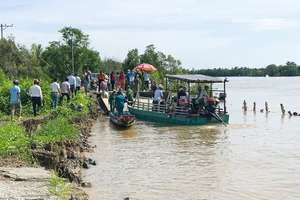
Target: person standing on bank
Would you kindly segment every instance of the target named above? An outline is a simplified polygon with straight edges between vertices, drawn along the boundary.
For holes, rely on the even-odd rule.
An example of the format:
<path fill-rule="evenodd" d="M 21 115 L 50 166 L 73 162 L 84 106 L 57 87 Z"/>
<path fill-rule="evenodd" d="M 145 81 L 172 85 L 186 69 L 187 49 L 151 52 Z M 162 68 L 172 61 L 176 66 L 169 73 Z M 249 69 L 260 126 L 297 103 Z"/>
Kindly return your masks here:
<path fill-rule="evenodd" d="M 57 78 L 54 78 L 54 82 L 50 84 L 51 92 L 51 107 L 52 105 L 54 109 L 55 108 L 58 106 L 58 97 L 60 94 L 60 87 L 58 83 L 57 82 Z"/>
<path fill-rule="evenodd" d="M 34 85 L 30 87 L 29 93 L 30 97 L 31 95 L 33 108 L 34 116 L 40 115 L 39 114 L 39 113 L 42 103 L 42 97 L 43 99 L 42 94 L 41 87 L 39 85 L 39 80 L 35 79 L 37 80 L 34 80 Z"/>
<path fill-rule="evenodd" d="M 74 73 L 72 73 L 67 77 L 69 81 L 68 81 L 70 85 L 70 87 L 72 98 L 73 96 L 73 95 L 75 92 L 75 88 L 76 80 L 74 76 Z"/>
<path fill-rule="evenodd" d="M 69 81 L 67 77 L 63 83 L 62 81 L 61 88 L 61 94 L 60 101 L 60 105 L 62 105 L 62 103 L 64 96 L 67 96 L 67 101 L 71 100 L 70 99 L 70 93 L 71 93 L 70 89 L 70 85 L 68 81 Z"/>
<path fill-rule="evenodd" d="M 21 120 L 21 112 L 22 108 L 21 101 L 21 97 L 20 93 L 21 91 L 19 86 L 19 82 L 18 80 L 14 80 L 13 83 L 14 85 L 10 87 L 10 97 L 11 113 L 11 119 L 12 121 L 14 117 L 15 107 L 18 107 L 19 109 L 18 115 L 18 119 Z"/>
<path fill-rule="evenodd" d="M 112 71 L 110 76 L 111 84 L 111 89 L 114 90 L 114 86 L 116 81 L 116 77 L 113 71 Z"/>
<path fill-rule="evenodd" d="M 78 92 L 80 91 L 81 84 L 81 80 L 77 73 L 75 73 L 75 81 L 76 79 L 75 84 L 75 96 L 77 93 Z"/>

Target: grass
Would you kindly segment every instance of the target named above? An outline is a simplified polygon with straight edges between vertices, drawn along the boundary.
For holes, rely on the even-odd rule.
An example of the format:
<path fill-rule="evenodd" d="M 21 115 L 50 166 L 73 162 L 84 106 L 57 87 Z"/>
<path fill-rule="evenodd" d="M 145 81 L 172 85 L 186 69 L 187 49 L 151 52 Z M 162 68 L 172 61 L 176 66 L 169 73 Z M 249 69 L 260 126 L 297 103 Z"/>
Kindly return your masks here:
<path fill-rule="evenodd" d="M 38 148 L 42 148 L 45 144 L 52 142 L 61 141 L 59 140 L 73 139 L 77 138 L 78 135 L 80 131 L 77 127 L 72 124 L 69 124 L 69 122 L 67 118 L 63 117 L 59 117 L 52 120 L 50 120 L 34 133 L 32 137 L 32 142 L 36 144 Z"/>
<path fill-rule="evenodd" d="M 8 116 L 4 117 L 5 122 L 2 117 L 0 128 L 0 157 L 13 157 L 25 159 L 31 159 L 31 147 L 34 146 L 42 149 L 47 143 L 63 140 L 72 139 L 76 139 L 80 132 L 79 128 L 70 122 L 71 122 L 73 118 L 86 118 L 90 112 L 94 103 L 94 99 L 92 98 L 86 97 L 86 95 L 81 93 L 76 95 L 71 101 L 62 106 L 60 106 L 56 109 L 52 109 L 41 113 L 43 113 L 38 117 L 36 117 L 37 120 L 46 116 L 44 113 L 51 113 L 47 115 L 53 115 L 56 117 L 52 120 L 50 120 L 44 124 L 34 132 L 30 134 L 21 126 L 14 122 L 6 121 Z M 81 103 L 83 104 L 83 109 L 81 112 L 73 110 Z M 24 117 L 23 120 L 30 119 L 35 119 L 34 117 Z"/>
<path fill-rule="evenodd" d="M 58 176 L 58 173 L 54 172 L 56 171 L 51 171 L 51 176 L 49 179 L 50 185 L 48 186 L 48 190 L 54 194 L 59 198 L 57 199 L 65 200 L 70 198 L 67 198 L 67 195 L 71 194 L 74 191 L 72 190 L 71 189 L 71 184 L 66 182 L 64 179 Z"/>
<path fill-rule="evenodd" d="M 29 150 L 29 142 L 28 135 L 23 127 L 21 127 L 17 124 L 13 123 L 6 123 L 8 124 L 1 125 L 0 128 L 0 156 L 3 157 L 12 157 L 10 156 L 16 157 L 20 157 L 21 155 L 21 159 L 28 156 L 25 156 L 29 154 L 28 148 Z"/>

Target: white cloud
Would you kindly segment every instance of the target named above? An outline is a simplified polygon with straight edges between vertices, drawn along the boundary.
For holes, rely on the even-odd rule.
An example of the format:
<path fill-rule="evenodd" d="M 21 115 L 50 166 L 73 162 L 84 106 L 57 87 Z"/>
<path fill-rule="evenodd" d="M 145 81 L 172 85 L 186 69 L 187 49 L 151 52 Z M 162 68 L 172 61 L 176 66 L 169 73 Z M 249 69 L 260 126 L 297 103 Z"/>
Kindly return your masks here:
<path fill-rule="evenodd" d="M 234 23 L 241 24 L 246 24 L 250 25 L 250 30 L 255 31 L 274 30 L 279 30 L 283 29 L 294 28 L 299 27 L 300 23 L 300 21 L 286 19 L 280 18 L 264 18 L 260 19 L 239 19 L 231 21 Z"/>

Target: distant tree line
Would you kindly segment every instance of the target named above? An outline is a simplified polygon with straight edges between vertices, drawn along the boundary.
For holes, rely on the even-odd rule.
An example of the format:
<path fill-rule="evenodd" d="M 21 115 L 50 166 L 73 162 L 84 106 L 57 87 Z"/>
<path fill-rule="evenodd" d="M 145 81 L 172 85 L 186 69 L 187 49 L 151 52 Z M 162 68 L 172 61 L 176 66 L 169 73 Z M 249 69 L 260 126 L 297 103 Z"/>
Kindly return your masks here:
<path fill-rule="evenodd" d="M 272 76 L 299 76 L 300 74 L 300 66 L 297 66 L 297 64 L 293 62 L 288 62 L 284 65 L 280 65 L 278 66 L 274 64 L 271 64 L 264 68 L 256 68 L 240 67 L 236 67 L 229 69 L 224 68 L 204 69 L 196 69 L 188 70 L 189 75 L 190 74 L 201 74 L 211 76 L 267 76 L 265 75 Z"/>

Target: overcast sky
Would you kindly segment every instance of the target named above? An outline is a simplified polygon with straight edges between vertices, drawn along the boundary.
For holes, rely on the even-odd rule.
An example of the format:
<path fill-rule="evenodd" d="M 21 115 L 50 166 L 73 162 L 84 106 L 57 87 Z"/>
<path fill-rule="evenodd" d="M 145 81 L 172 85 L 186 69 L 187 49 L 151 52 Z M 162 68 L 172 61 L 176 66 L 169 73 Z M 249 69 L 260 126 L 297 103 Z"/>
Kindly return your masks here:
<path fill-rule="evenodd" d="M 80 29 L 90 36 L 91 47 L 100 52 L 101 58 L 110 57 L 123 62 L 129 50 L 137 47 L 141 55 L 147 45 L 152 44 L 160 51 L 167 55 L 171 55 L 182 62 L 184 68 L 192 69 L 211 68 L 231 68 L 236 66 L 241 67 L 264 67 L 269 64 L 284 64 L 288 61 L 293 61 L 300 65 L 300 0 L 190 0 L 71 0 L 10 0 L 0 2 L 0 23 L 13 24 L 13 27 L 4 30 L 4 36 L 14 35 L 17 42 L 28 47 L 33 43 L 42 44 L 44 48 L 52 41 L 60 40 L 61 34 L 57 31 L 64 27 L 69 26 Z"/>

